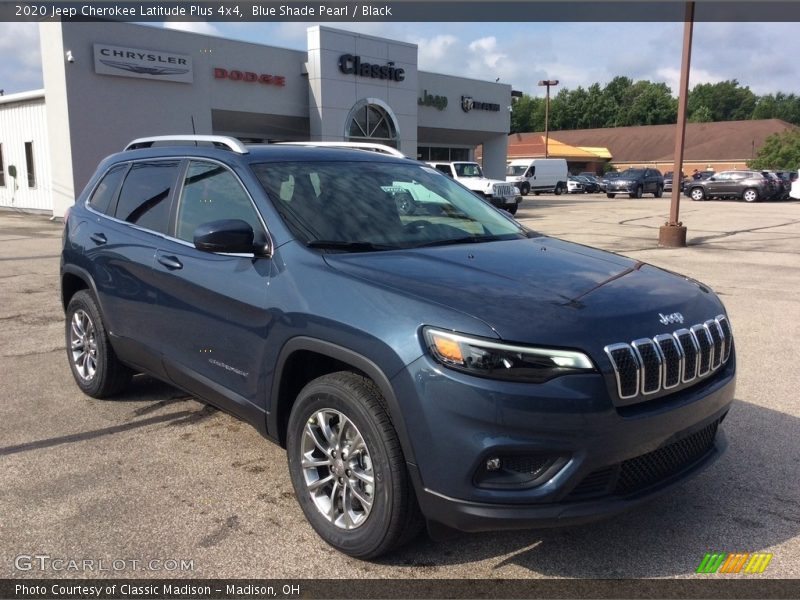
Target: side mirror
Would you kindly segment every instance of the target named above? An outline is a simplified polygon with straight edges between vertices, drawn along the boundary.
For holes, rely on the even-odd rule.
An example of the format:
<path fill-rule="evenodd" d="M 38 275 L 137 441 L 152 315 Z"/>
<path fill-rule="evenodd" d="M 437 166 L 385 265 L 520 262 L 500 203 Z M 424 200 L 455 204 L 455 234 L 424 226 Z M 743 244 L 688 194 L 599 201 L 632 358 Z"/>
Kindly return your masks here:
<path fill-rule="evenodd" d="M 195 247 L 201 251 L 223 253 L 254 253 L 256 249 L 254 243 L 254 233 L 252 227 L 243 220 L 235 219 L 229 219 L 210 222 L 201 225 L 194 231 L 193 238 Z"/>
<path fill-rule="evenodd" d="M 12 164 L 8 166 L 8 172 L 9 176 L 15 179 L 16 179 L 17 175 L 17 170 L 16 166 Z"/>
<path fill-rule="evenodd" d="M 715 181 L 717 180 L 715 176 L 712 176 L 707 179 L 710 181 Z"/>

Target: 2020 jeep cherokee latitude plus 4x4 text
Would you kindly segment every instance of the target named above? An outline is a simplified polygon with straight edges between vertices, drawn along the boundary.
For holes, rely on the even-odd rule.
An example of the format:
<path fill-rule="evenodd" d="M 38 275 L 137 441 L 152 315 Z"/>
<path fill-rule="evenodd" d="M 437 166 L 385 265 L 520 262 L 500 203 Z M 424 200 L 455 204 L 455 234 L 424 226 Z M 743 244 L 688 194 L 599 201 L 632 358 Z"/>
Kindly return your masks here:
<path fill-rule="evenodd" d="M 355 557 L 376 557 L 415 535 L 425 519 L 467 531 L 581 522 L 632 507 L 712 462 L 724 445 L 719 427 L 734 397 L 735 362 L 731 329 L 718 296 L 701 283 L 630 259 L 533 233 L 433 168 L 420 162 L 358 150 L 289 146 L 245 146 L 230 138 L 210 138 L 217 146 L 202 146 L 203 138 L 159 143 L 142 139 L 103 161 L 66 218 L 61 269 L 68 360 L 78 386 L 94 398 L 121 393 L 133 372 L 145 372 L 177 386 L 251 423 L 265 436 L 285 446 L 296 497 L 311 525 L 328 543 Z M 393 194 L 413 189 L 421 201 L 412 214 L 401 214 Z"/>

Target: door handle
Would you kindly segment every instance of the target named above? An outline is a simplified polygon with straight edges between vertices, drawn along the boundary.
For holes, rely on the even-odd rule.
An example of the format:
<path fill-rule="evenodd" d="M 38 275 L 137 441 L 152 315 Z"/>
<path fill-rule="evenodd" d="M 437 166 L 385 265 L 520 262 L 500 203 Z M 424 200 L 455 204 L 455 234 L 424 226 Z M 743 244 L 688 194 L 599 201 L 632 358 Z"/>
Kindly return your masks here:
<path fill-rule="evenodd" d="M 96 243 L 98 245 L 102 245 L 108 242 L 106 236 L 102 233 L 94 233 L 90 235 L 90 239 Z"/>
<path fill-rule="evenodd" d="M 171 270 L 181 269 L 183 265 L 177 257 L 161 255 L 157 259 L 159 263 Z"/>

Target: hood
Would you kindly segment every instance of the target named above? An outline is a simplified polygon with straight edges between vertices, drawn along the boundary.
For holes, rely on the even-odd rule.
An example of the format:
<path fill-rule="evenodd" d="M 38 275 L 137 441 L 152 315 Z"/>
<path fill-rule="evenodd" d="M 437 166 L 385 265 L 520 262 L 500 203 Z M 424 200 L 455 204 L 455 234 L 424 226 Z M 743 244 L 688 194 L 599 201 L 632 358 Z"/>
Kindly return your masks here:
<path fill-rule="evenodd" d="M 695 281 L 628 258 L 552 238 L 538 238 L 375 253 L 329 254 L 324 257 L 330 266 L 358 278 L 455 309 L 484 321 L 504 340 L 564 347 L 600 350 L 607 344 L 654 336 L 704 321 L 724 312 L 718 299 L 708 288 Z M 662 325 L 659 313 L 666 315 L 678 312 L 684 316 L 684 325 Z M 448 327 L 448 323 L 428 323 L 435 326 Z"/>
<path fill-rule="evenodd" d="M 480 190 L 491 189 L 495 184 L 508 185 L 508 182 L 494 179 L 471 177 L 466 177 L 464 178 L 459 178 L 458 181 L 467 187 L 472 190 Z"/>

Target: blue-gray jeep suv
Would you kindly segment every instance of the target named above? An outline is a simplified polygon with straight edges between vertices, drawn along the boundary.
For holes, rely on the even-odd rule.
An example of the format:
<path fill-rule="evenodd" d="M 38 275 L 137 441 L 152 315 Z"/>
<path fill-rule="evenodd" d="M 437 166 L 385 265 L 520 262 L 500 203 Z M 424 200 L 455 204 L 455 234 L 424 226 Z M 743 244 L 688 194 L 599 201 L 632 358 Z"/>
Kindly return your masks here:
<path fill-rule="evenodd" d="M 176 140 L 142 139 L 103 161 L 65 220 L 61 279 L 68 361 L 78 386 L 91 397 L 108 397 L 123 391 L 135 371 L 151 374 L 251 423 L 264 435 L 287 448 L 292 483 L 307 519 L 324 540 L 350 556 L 376 557 L 416 535 L 425 521 L 464 530 L 536 527 L 587 521 L 632 507 L 713 462 L 724 446 L 720 427 L 734 396 L 735 362 L 731 327 L 719 298 L 704 284 L 641 262 L 534 233 L 429 166 L 406 158 L 353 149 L 281 145 L 244 145 L 233 139 L 210 136 Z"/>

